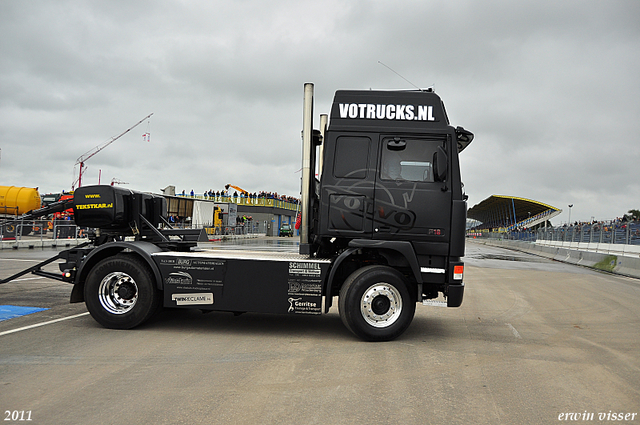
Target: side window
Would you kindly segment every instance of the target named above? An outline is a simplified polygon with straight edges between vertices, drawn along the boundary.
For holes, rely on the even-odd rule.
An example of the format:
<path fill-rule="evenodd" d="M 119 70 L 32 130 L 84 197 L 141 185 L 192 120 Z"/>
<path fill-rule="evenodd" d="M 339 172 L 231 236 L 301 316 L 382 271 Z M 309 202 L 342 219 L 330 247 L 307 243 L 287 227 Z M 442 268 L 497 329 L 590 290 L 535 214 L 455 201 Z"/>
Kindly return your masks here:
<path fill-rule="evenodd" d="M 371 141 L 368 137 L 361 137 L 343 136 L 336 139 L 336 145 L 333 172 L 335 178 L 366 179 L 367 175 L 367 171 Z"/>
<path fill-rule="evenodd" d="M 433 165 L 432 163 L 435 151 L 442 142 L 431 140 L 406 139 L 397 137 L 383 140 L 381 160 L 381 179 L 386 180 L 398 180 L 418 182 L 434 182 Z"/>

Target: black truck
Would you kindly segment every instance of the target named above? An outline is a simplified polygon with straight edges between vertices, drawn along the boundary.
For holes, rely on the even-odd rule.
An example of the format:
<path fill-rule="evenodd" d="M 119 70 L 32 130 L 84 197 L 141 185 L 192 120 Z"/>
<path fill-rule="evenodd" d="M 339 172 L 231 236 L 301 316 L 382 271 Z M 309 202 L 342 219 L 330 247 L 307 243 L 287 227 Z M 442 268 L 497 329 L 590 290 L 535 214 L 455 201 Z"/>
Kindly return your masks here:
<path fill-rule="evenodd" d="M 412 322 L 417 304 L 456 307 L 462 304 L 466 213 L 466 200 L 460 175 L 458 155 L 473 139 L 473 134 L 461 127 L 451 127 L 441 98 L 432 91 L 336 91 L 330 116 L 321 116 L 320 130 L 313 130 L 313 84 L 305 84 L 303 128 L 303 161 L 300 243 L 299 253 L 199 248 L 198 243 L 207 239 L 204 231 L 172 229 L 167 220 L 166 200 L 161 196 L 110 186 L 86 186 L 76 189 L 72 203 L 51 206 L 29 213 L 32 217 L 73 205 L 77 225 L 92 229 L 88 243 L 60 252 L 57 256 L 0 282 L 5 283 L 28 272 L 72 283 L 71 302 L 84 302 L 93 318 L 107 328 L 128 329 L 144 323 L 162 306 L 216 311 L 319 315 L 328 312 L 336 296 L 340 315 L 345 327 L 365 341 L 388 341 L 400 336 Z M 60 259 L 61 275 L 41 270 L 44 265 Z"/>

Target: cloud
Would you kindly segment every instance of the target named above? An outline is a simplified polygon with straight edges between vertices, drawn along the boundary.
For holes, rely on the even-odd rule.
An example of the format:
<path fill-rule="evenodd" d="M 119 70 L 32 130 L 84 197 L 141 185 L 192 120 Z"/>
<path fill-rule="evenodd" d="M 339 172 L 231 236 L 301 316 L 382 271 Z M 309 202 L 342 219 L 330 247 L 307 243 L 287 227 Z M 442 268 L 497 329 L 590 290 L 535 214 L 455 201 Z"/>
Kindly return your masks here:
<path fill-rule="evenodd" d="M 234 2 L 162 1 L 111 2 L 67 1 L 0 2 L 0 185 L 39 186 L 42 192 L 70 189 L 76 159 L 153 112 L 152 118 L 87 161 L 86 181 L 107 183 L 116 177 L 134 189 L 154 191 L 171 184 L 179 190 L 216 190 L 231 182 L 250 191 L 266 190 L 295 195 L 299 189 L 301 111 L 303 82 L 316 82 L 316 114 L 328 111 L 334 90 L 343 89 L 434 87 L 444 100 L 453 125 L 461 125 L 477 134 L 474 142 L 460 157 L 470 207 L 492 194 L 523 196 L 557 206 L 573 203 L 572 219 L 613 218 L 635 207 L 640 194 L 633 173 L 640 155 L 634 136 L 638 134 L 640 50 L 640 3 L 625 1 L 486 1 L 383 1 L 323 2 L 276 0 L 269 2 L 243 0 Z M 151 142 L 141 138 L 149 130 Z"/>

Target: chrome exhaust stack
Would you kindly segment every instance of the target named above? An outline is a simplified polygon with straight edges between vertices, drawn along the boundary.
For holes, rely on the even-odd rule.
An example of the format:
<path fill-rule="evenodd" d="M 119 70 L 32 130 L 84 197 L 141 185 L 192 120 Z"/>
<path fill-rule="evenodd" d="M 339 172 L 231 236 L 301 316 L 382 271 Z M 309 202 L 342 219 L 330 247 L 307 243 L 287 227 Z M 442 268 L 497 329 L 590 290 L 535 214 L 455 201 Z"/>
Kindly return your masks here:
<path fill-rule="evenodd" d="M 302 171 L 301 208 L 300 244 L 299 253 L 305 255 L 310 255 L 309 232 L 310 203 L 311 201 L 311 185 L 313 181 L 313 177 L 312 162 L 312 150 L 314 149 L 312 136 L 313 130 L 313 105 L 314 87 L 313 83 L 305 83 L 304 88 L 303 123 L 302 140 L 303 138 Z"/>

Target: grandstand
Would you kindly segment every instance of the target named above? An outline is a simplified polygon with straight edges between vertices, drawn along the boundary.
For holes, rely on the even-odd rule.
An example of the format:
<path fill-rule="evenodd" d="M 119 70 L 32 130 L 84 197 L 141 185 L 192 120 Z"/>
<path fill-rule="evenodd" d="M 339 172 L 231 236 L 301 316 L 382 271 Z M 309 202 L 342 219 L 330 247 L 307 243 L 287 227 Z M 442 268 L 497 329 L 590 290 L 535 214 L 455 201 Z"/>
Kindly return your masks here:
<path fill-rule="evenodd" d="M 473 227 L 474 230 L 487 230 L 491 231 L 506 232 L 526 228 L 532 228 L 560 214 L 562 210 L 538 201 L 518 197 L 498 195 L 493 195 L 468 210 L 467 215 L 469 219 L 477 220 L 480 224 Z"/>

